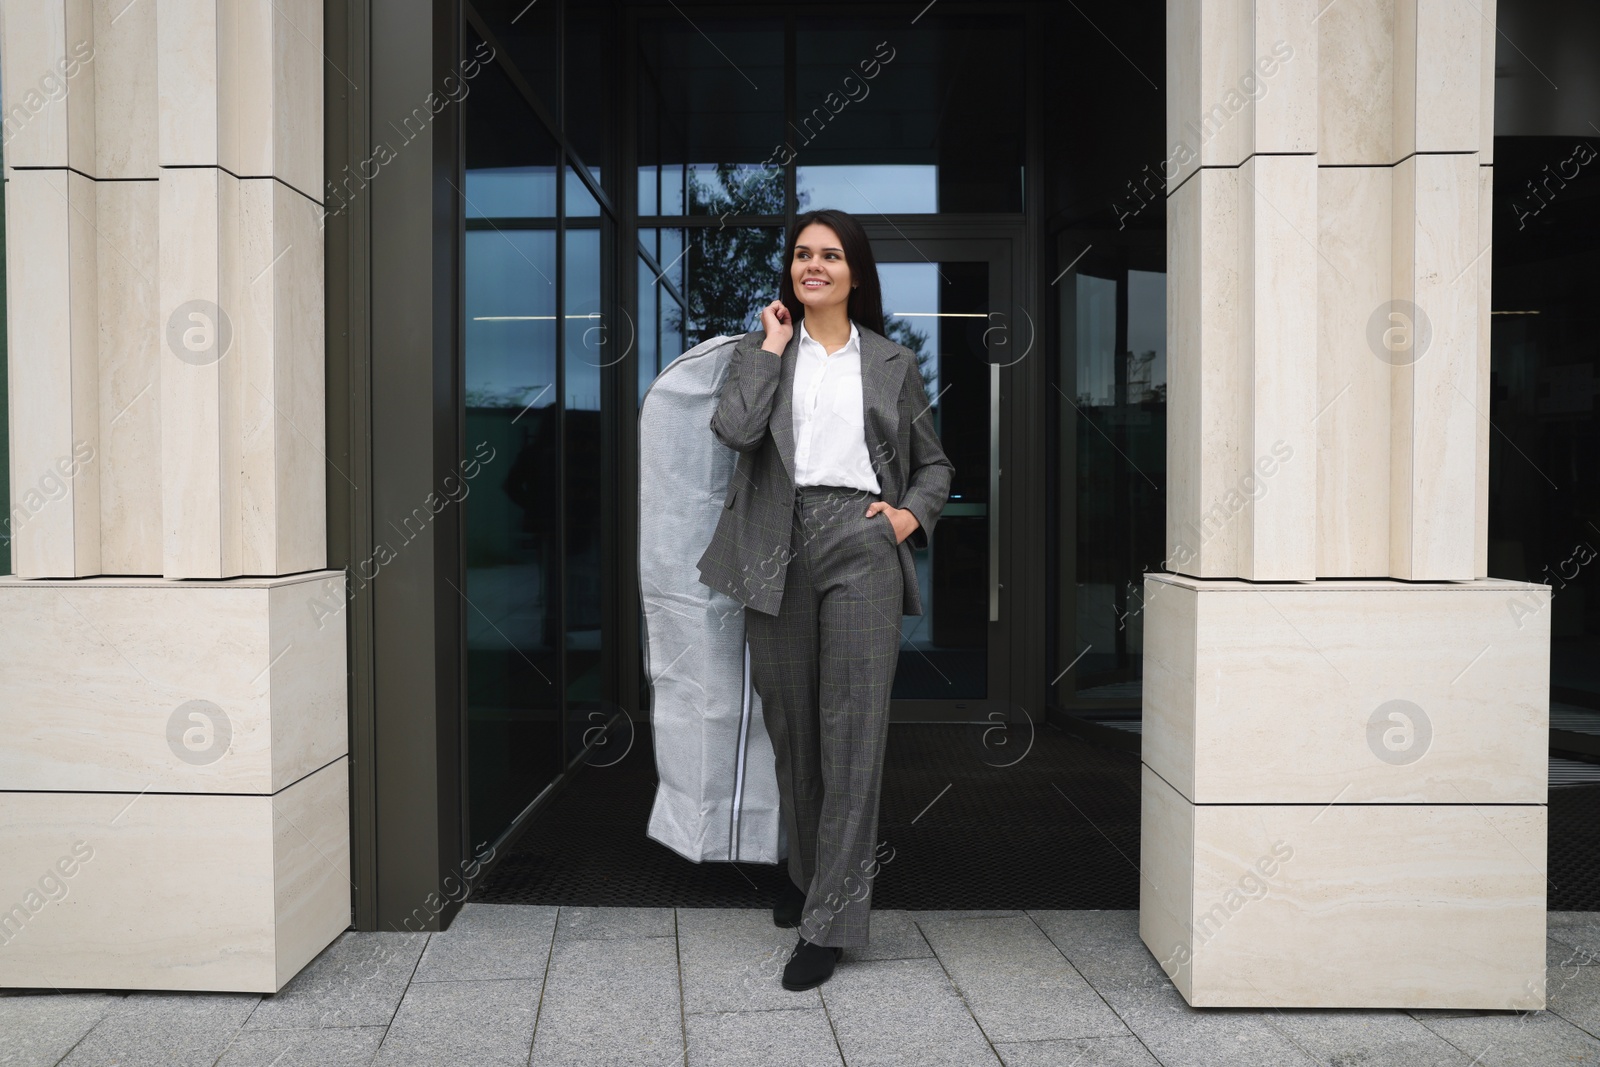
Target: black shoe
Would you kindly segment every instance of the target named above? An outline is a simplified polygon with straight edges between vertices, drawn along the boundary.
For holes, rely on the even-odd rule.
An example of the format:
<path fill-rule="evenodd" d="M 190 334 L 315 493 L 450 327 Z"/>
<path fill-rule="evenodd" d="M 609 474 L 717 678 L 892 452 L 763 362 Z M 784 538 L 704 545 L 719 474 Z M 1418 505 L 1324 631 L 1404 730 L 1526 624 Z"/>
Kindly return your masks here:
<path fill-rule="evenodd" d="M 794 928 L 800 925 L 807 892 L 799 888 L 785 875 L 784 885 L 773 908 L 773 920 L 776 926 Z"/>
<path fill-rule="evenodd" d="M 842 948 L 816 945 L 802 937 L 784 969 L 781 982 L 785 989 L 793 991 L 804 991 L 820 985 L 831 977 L 836 963 L 842 954 Z"/>

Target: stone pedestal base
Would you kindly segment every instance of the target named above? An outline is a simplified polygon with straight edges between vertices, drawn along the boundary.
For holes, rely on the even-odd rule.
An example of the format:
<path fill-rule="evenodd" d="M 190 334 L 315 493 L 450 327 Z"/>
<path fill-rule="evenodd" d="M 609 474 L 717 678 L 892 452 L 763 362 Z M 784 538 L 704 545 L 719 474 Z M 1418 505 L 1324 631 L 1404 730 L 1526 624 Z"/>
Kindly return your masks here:
<path fill-rule="evenodd" d="M 1542 1009 L 1544 996 L 1548 676 L 1548 589 L 1489 579 L 1465 584 L 1337 580 L 1284 586 L 1153 574 L 1147 581 L 1140 934 L 1186 999 L 1194 1006 Z"/>
<path fill-rule="evenodd" d="M 0 869 L 10 881 L 0 885 L 0 986 L 276 992 L 350 924 L 351 910 L 343 575 L 320 572 L 291 577 L 202 582 L 99 578 L 72 581 L 0 579 Z"/>
<path fill-rule="evenodd" d="M 1370 1008 L 1535 1009 L 1544 1008 L 1546 809 L 1544 805 L 1194 805 L 1147 767 L 1143 768 L 1140 936 L 1191 1006 Z"/>

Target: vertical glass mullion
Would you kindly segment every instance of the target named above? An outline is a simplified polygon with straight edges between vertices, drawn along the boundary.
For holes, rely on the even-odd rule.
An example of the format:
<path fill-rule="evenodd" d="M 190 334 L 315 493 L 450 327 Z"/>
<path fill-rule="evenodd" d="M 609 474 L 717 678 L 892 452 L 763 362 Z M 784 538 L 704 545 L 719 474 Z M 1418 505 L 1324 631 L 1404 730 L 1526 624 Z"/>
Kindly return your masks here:
<path fill-rule="evenodd" d="M 553 572 L 556 586 L 557 606 L 556 664 L 557 668 L 557 705 L 560 763 L 564 767 L 569 750 L 567 693 L 568 687 L 568 655 L 567 560 L 568 556 L 566 450 L 567 431 L 565 282 L 566 278 L 566 192 L 569 158 L 564 146 L 559 150 L 555 187 L 556 202 L 555 239 L 556 278 L 555 315 L 556 452 L 559 457 L 556 481 L 557 533 L 556 566 Z"/>
<path fill-rule="evenodd" d="M 556 39 L 555 56 L 555 80 L 556 98 L 553 111 L 557 136 L 563 147 L 569 143 L 566 134 L 566 105 L 567 93 L 565 81 L 566 55 L 566 7 L 563 0 L 551 0 L 555 8 Z M 564 153 L 562 159 L 563 167 L 568 162 Z M 558 209 L 563 206 L 558 200 Z M 562 217 L 558 212 L 558 220 Z"/>
<path fill-rule="evenodd" d="M 1129 334 L 1128 319 L 1129 291 L 1128 271 L 1124 262 L 1116 273 L 1116 295 L 1115 342 L 1113 348 L 1114 389 L 1112 410 L 1117 413 L 1111 430 L 1115 445 L 1122 455 L 1129 456 L 1128 341 Z M 1132 483 L 1135 475 L 1124 462 L 1114 467 L 1113 523 L 1118 531 L 1129 531 L 1132 523 Z M 1130 575 L 1137 573 L 1133 538 L 1125 538 L 1124 555 L 1120 561 L 1122 574 L 1113 586 L 1113 606 L 1119 618 L 1126 618 L 1128 606 Z M 1123 671 L 1130 666 L 1129 655 L 1128 626 L 1118 626 L 1115 631 L 1116 668 Z"/>
<path fill-rule="evenodd" d="M 629 484 L 622 459 L 622 438 L 620 422 L 626 412 L 636 416 L 637 406 L 623 401 L 631 399 L 626 363 L 617 347 L 621 338 L 617 313 L 621 284 L 619 261 L 619 226 L 617 220 L 602 208 L 600 219 L 600 289 L 601 363 L 600 376 L 602 505 L 600 528 L 601 544 L 601 707 L 621 707 L 624 695 L 617 686 L 621 634 L 617 622 L 621 613 L 606 608 L 621 603 L 621 576 L 630 572 L 621 553 L 622 484 Z"/>
<path fill-rule="evenodd" d="M 792 10 L 786 10 L 784 36 L 784 117 L 783 137 L 786 144 L 796 116 L 797 100 L 797 62 L 795 16 Z M 784 198 L 785 219 L 784 226 L 785 235 L 792 231 L 797 212 L 797 182 L 796 161 L 791 158 L 785 163 L 784 170 L 785 193 Z"/>

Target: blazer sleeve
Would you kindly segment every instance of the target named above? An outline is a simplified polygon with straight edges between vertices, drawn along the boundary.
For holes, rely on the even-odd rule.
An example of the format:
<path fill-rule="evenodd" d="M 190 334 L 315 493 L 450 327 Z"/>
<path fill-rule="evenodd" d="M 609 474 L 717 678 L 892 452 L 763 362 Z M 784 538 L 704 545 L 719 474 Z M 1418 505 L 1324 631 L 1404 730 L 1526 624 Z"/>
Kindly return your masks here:
<path fill-rule="evenodd" d="M 754 451 L 760 446 L 767 432 L 779 382 L 781 357 L 761 348 L 765 336 L 764 331 L 754 331 L 745 335 L 736 342 L 729 373 L 723 385 L 718 404 L 711 417 L 710 428 L 717 439 L 730 448 L 742 453 Z"/>
<path fill-rule="evenodd" d="M 933 426 L 933 414 L 915 356 L 907 350 L 904 357 L 911 363 L 903 378 L 900 402 L 903 418 L 910 418 L 910 447 L 908 483 L 898 507 L 912 511 L 920 524 L 908 537 L 914 549 L 927 547 L 935 524 L 948 498 L 953 474 L 953 464 L 948 460 Z"/>

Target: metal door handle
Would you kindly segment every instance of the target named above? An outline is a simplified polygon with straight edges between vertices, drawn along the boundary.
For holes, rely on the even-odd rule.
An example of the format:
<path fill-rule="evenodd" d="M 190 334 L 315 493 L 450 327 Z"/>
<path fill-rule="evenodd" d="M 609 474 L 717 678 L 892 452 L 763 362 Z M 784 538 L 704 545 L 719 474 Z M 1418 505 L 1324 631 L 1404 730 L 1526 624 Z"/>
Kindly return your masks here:
<path fill-rule="evenodd" d="M 990 401 L 989 420 L 990 476 L 989 497 L 987 509 L 989 542 L 989 621 L 996 622 L 999 618 L 1000 569 L 999 561 L 1000 467 L 1000 364 L 990 363 Z"/>

